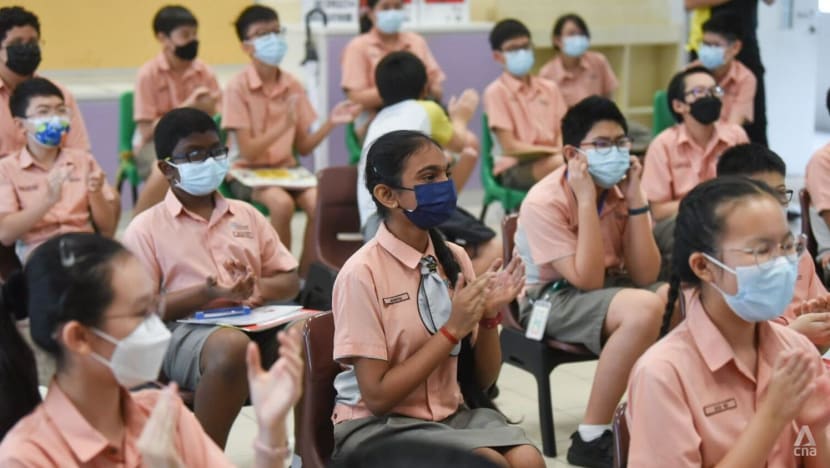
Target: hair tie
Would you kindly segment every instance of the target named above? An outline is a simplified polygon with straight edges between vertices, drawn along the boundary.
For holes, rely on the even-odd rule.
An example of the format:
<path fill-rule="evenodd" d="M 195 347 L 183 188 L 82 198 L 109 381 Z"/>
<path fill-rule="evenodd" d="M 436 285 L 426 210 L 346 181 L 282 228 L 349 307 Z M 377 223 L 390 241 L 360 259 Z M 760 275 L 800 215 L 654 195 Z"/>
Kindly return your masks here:
<path fill-rule="evenodd" d="M 59 251 L 60 255 L 61 263 L 64 268 L 70 268 L 75 265 L 76 259 L 74 253 L 71 249 L 67 238 L 61 238 L 59 242 Z"/>

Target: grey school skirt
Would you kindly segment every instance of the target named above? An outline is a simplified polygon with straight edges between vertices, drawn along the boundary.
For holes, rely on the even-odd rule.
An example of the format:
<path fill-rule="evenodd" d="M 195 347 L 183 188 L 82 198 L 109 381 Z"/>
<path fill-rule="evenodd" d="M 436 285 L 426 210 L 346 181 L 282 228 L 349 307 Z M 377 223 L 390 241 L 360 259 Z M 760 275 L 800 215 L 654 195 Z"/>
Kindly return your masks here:
<path fill-rule="evenodd" d="M 522 429 L 508 423 L 504 416 L 496 411 L 484 408 L 472 410 L 463 405 L 456 413 L 441 421 L 427 421 L 399 415 L 390 415 L 382 417 L 369 417 L 343 422 L 334 426 L 334 435 L 335 445 L 332 459 L 346 455 L 362 445 L 380 440 L 389 441 L 415 441 L 424 443 L 454 447 L 462 450 L 471 451 L 477 448 L 488 447 L 492 448 L 522 445 L 533 445 Z"/>

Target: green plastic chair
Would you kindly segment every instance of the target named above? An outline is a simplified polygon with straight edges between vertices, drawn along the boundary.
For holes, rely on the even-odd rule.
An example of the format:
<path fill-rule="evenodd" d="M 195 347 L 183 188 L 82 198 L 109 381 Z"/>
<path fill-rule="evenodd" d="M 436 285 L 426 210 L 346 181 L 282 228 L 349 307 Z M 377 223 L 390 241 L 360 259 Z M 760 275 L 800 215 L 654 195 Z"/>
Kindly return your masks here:
<path fill-rule="evenodd" d="M 483 187 L 485 192 L 480 219 L 484 221 L 489 205 L 494 202 L 499 200 L 506 214 L 516 212 L 527 194 L 527 192 L 502 186 L 497 180 L 493 174 L 494 162 L 494 157 L 492 153 L 493 145 L 493 141 L 489 125 L 487 114 L 482 114 L 482 129 L 481 178 Z"/>
<path fill-rule="evenodd" d="M 668 100 L 666 90 L 658 90 L 654 96 L 653 102 L 652 125 L 653 135 L 657 135 L 666 129 L 676 124 L 674 117 L 671 112 Z"/>
<path fill-rule="evenodd" d="M 359 162 L 362 150 L 362 146 L 356 133 L 354 123 L 350 121 L 346 126 L 345 131 L 346 145 L 349 155 L 349 165 L 356 166 Z"/>
<path fill-rule="evenodd" d="M 119 98 L 119 122 L 118 120 L 119 134 L 118 148 L 119 156 L 119 167 L 116 178 L 116 186 L 119 193 L 122 193 L 123 183 L 127 180 L 131 186 L 133 204 L 136 203 L 138 195 L 138 187 L 141 182 L 136 165 L 132 148 L 132 139 L 136 127 L 133 117 L 133 103 L 134 95 L 133 91 L 128 91 L 121 94 Z"/>

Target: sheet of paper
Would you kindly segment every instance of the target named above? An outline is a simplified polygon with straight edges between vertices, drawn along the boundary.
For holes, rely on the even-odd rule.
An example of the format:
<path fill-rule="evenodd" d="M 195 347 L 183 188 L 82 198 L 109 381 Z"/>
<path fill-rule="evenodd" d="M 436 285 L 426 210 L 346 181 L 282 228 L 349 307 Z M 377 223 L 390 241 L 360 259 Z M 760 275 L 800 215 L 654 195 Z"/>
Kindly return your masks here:
<path fill-rule="evenodd" d="M 242 327 L 272 322 L 295 314 L 302 309 L 299 305 L 273 305 L 256 308 L 252 310 L 251 314 L 211 319 L 196 319 L 191 317 L 177 321 L 180 323 L 187 323 L 213 326 L 218 325 L 225 326 Z"/>

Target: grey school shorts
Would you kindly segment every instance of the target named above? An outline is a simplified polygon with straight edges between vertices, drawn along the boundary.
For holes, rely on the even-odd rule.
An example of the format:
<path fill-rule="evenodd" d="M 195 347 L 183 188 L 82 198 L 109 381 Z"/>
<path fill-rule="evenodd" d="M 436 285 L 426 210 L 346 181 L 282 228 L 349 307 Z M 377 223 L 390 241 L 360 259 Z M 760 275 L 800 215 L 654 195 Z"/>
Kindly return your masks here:
<path fill-rule="evenodd" d="M 569 343 L 582 344 L 598 356 L 602 349 L 602 330 L 611 301 L 622 289 L 636 288 L 628 276 L 607 276 L 604 289 L 589 291 L 582 291 L 566 283 L 552 284 L 542 290 L 536 297 L 548 300 L 551 305 L 545 336 Z M 527 297 L 520 302 L 520 323 L 526 327 L 532 311 L 532 304 Z M 654 292 L 665 283 L 659 282 L 644 288 Z"/>

